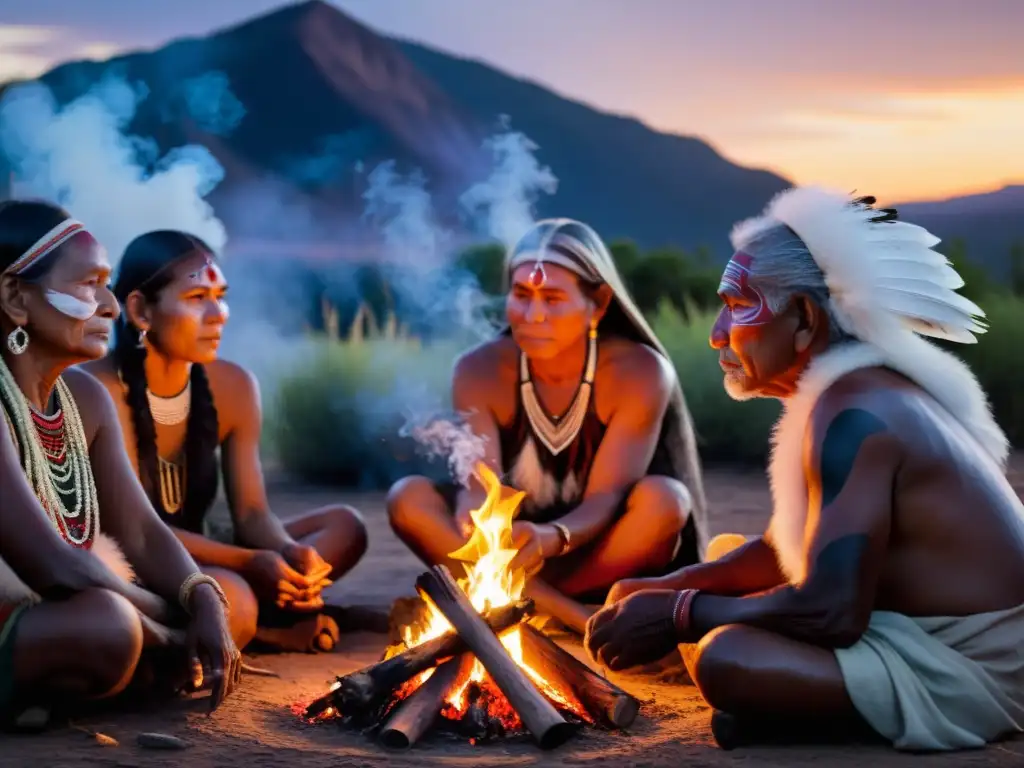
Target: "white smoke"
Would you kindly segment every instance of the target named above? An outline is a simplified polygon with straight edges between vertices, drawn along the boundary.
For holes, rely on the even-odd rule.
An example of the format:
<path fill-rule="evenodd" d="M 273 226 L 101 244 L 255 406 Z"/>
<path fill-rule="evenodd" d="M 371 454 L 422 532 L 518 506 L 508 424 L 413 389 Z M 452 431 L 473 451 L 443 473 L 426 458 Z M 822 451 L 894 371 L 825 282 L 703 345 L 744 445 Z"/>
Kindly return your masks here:
<path fill-rule="evenodd" d="M 422 174 L 400 175 L 392 161 L 376 167 L 368 176 L 365 217 L 381 231 L 384 248 L 382 262 L 389 267 L 387 279 L 408 312 L 410 307 L 427 318 L 431 326 L 447 326 L 447 336 L 463 334 L 476 341 L 493 337 L 496 327 L 484 314 L 495 299 L 484 294 L 472 275 L 455 267 L 457 236 L 441 224 Z M 474 185 L 459 198 L 460 207 L 470 220 L 473 230 L 510 248 L 534 223 L 533 206 L 540 193 L 554 194 L 558 182 L 549 168 L 541 166 L 534 154 L 537 146 L 521 133 L 507 131 L 489 138 L 484 145 L 494 157 L 494 170 L 486 180 Z M 455 480 L 466 486 L 476 464 L 484 458 L 485 439 L 474 434 L 461 419 L 425 415 L 440 409 L 421 399 L 422 410 L 410 408 L 408 397 L 402 409 L 409 417 L 401 434 L 412 438 L 429 458 L 445 458 Z"/>
<path fill-rule="evenodd" d="M 534 225 L 534 206 L 541 193 L 554 194 L 557 190 L 558 180 L 549 167 L 541 165 L 535 155 L 538 146 L 522 133 L 509 131 L 493 136 L 484 142 L 484 147 L 494 156 L 495 166 L 489 178 L 470 187 L 460 198 L 460 205 L 473 222 L 474 228 L 510 248 Z"/>
<path fill-rule="evenodd" d="M 50 89 L 36 82 L 12 88 L 0 104 L 0 145 L 14 172 L 16 196 L 48 199 L 67 208 L 75 218 L 80 219 L 104 246 L 115 266 L 127 245 L 137 236 L 155 229 L 178 229 L 200 237 L 219 253 L 227 241 L 226 229 L 204 198 L 223 178 L 223 169 L 205 148 L 193 145 L 178 148 L 157 159 L 153 142 L 124 134 L 145 92 L 120 78 L 108 77 L 87 93 L 60 109 Z"/>
<path fill-rule="evenodd" d="M 403 431 L 418 443 L 429 458 L 441 458 L 446 460 L 454 479 L 463 486 L 467 486 L 476 466 L 485 456 L 486 438 L 477 435 L 465 424 L 442 418 L 435 418 L 418 423 L 407 425 Z"/>

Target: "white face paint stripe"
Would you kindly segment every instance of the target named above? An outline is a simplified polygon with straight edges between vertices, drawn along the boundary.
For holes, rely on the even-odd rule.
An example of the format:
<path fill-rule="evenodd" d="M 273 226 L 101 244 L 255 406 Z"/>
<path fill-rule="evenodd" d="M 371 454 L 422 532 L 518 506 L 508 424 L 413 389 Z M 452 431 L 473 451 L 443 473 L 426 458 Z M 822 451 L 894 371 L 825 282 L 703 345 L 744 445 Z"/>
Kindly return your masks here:
<path fill-rule="evenodd" d="M 74 319 L 83 321 L 88 320 L 94 316 L 99 306 L 98 302 L 85 300 L 71 295 L 53 290 L 47 289 L 44 294 L 48 303 L 61 313 Z"/>

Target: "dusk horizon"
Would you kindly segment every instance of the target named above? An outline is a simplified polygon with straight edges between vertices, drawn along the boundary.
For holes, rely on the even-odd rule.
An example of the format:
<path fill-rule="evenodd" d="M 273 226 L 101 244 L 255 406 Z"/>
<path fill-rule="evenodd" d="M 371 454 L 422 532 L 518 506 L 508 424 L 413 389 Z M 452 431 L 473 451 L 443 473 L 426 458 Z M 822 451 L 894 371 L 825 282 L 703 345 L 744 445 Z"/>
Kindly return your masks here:
<path fill-rule="evenodd" d="M 745 0 L 731 0 L 710 9 L 692 4 L 645 2 L 628 12 L 615 2 L 569 0 L 556 18 L 531 1 L 482 13 L 463 0 L 432 2 L 429 13 L 406 0 L 370 3 L 363 0 L 339 0 L 331 4 L 376 32 L 484 64 L 599 110 L 636 119 L 655 130 L 704 140 L 730 162 L 779 174 L 794 183 L 863 190 L 891 202 L 942 200 L 1024 184 L 1024 157 L 1015 128 L 1024 125 L 1024 67 L 1014 54 L 1014 30 L 1024 29 L 1024 5 L 1003 0 L 988 0 L 975 6 L 986 10 L 962 17 L 954 0 L 932 3 L 926 28 L 910 2 L 862 3 L 853 9 L 789 0 L 786 13 L 766 12 Z M 65 0 L 42 0 L 26 8 L 11 0 L 0 0 L 0 81 L 38 75 L 63 62 L 82 59 L 103 60 L 130 52 L 153 50 L 182 37 L 203 36 L 289 4 L 274 0 L 226 0 L 215 5 L 186 2 L 188 13 L 138 7 L 124 0 L 98 0 L 87 10 Z M 949 55 L 954 44 L 963 52 Z"/>

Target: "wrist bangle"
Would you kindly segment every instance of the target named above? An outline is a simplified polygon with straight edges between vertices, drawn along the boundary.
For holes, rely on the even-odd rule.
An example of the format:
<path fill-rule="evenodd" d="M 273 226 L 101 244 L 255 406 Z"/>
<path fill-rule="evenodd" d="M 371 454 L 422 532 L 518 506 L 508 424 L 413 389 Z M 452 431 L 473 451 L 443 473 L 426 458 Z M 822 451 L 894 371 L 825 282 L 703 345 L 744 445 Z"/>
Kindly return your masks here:
<path fill-rule="evenodd" d="M 219 583 L 212 576 L 199 572 L 195 572 L 188 576 L 182 584 L 179 590 L 179 603 L 185 612 L 190 615 L 192 614 L 191 605 L 191 599 L 196 588 L 202 584 L 206 584 L 212 587 L 220 600 L 225 609 L 229 608 L 227 597 Z"/>
<path fill-rule="evenodd" d="M 684 589 L 679 591 L 672 613 L 672 621 L 678 635 L 688 634 L 690 630 L 692 602 L 699 593 L 699 590 L 693 589 Z"/>
<path fill-rule="evenodd" d="M 571 543 L 571 535 L 569 529 L 564 525 L 558 522 L 550 523 L 558 532 L 562 545 L 560 550 L 556 556 L 563 556 L 569 552 Z"/>

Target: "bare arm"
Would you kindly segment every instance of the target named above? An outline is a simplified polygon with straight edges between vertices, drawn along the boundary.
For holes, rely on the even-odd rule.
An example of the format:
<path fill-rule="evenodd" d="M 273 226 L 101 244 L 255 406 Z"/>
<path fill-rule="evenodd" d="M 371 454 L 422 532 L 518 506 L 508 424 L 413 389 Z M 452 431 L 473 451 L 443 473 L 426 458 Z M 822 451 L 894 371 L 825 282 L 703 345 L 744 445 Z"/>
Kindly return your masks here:
<path fill-rule="evenodd" d="M 624 373 L 616 383 L 621 400 L 611 417 L 590 471 L 588 482 L 582 501 L 575 509 L 557 521 L 569 530 L 570 550 L 579 548 L 599 537 L 612 523 L 616 510 L 630 487 L 644 477 L 655 452 L 662 422 L 671 396 L 674 374 L 660 356 L 644 348 L 639 356 L 623 367 Z"/>
<path fill-rule="evenodd" d="M 777 587 L 786 580 L 779 566 L 776 554 L 766 534 L 748 542 L 716 560 L 688 566 L 663 577 L 645 580 L 645 589 L 673 589 L 694 588 L 708 594 L 731 596 L 749 595 Z"/>
<path fill-rule="evenodd" d="M 470 353 L 458 361 L 453 372 L 452 389 L 453 408 L 465 418 L 467 425 L 476 436 L 485 439 L 483 461 L 500 477 L 502 461 L 498 423 L 486 394 L 493 388 L 493 371 L 487 361 L 477 354 Z M 456 519 L 464 518 L 469 511 L 478 508 L 485 500 L 485 491 L 475 477 L 471 477 L 468 488 L 461 489 L 458 495 L 456 507 Z"/>
<path fill-rule="evenodd" d="M 222 411 L 230 418 L 230 430 L 222 446 L 222 466 L 228 502 L 240 541 L 254 548 L 279 552 L 296 543 L 287 533 L 281 520 L 271 512 L 266 492 L 260 457 L 260 440 L 262 425 L 262 410 L 258 384 L 251 374 L 236 366 L 224 367 L 231 379 L 230 384 L 231 400 Z M 244 564 L 244 550 L 234 547 L 238 552 L 229 552 L 220 544 L 216 550 L 212 547 L 202 554 L 234 560 L 241 558 Z"/>
<path fill-rule="evenodd" d="M 174 534 L 186 549 L 192 558 L 201 565 L 211 567 L 220 567 L 239 572 L 245 568 L 252 558 L 253 550 L 219 542 L 200 534 L 174 527 L 170 527 Z"/>
<path fill-rule="evenodd" d="M 106 567 L 102 561 L 87 550 L 70 547 L 60 536 L 29 485 L 20 463 L 18 449 L 5 422 L 0 425 L 0 548 L 0 554 L 27 586 L 45 598 L 94 587 L 104 588 L 133 600 L 136 588 L 125 582 Z"/>
<path fill-rule="evenodd" d="M 198 566 L 170 529 L 160 519 L 145 493 L 133 469 L 127 453 L 114 405 L 107 390 L 96 380 L 86 374 L 66 377 L 81 411 L 88 409 L 89 419 L 96 427 L 90 447 L 90 458 L 96 483 L 103 527 L 118 543 L 143 583 L 155 593 L 176 604 L 182 582 L 198 570 Z"/>
<path fill-rule="evenodd" d="M 717 627 L 735 623 L 761 627 L 798 640 L 827 647 L 847 647 L 857 641 L 868 625 L 889 535 L 893 486 L 901 455 L 898 441 L 877 413 L 855 406 L 816 413 L 812 426 L 813 444 L 805 471 L 809 487 L 810 520 L 818 520 L 807 549 L 807 578 L 802 584 L 783 586 L 762 595 L 738 598 L 699 594 L 692 604 L 691 624 L 698 633 L 705 633 Z"/>

